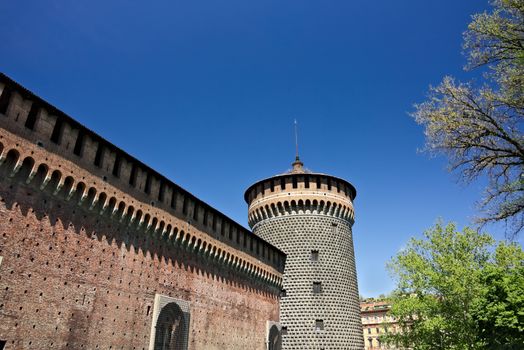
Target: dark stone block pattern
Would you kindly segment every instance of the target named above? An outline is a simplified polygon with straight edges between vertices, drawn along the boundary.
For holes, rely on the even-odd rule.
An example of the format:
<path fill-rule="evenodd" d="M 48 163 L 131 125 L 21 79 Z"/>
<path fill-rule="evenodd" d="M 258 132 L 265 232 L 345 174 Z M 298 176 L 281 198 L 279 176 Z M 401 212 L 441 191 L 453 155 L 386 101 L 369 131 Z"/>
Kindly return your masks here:
<path fill-rule="evenodd" d="M 291 214 L 261 221 L 253 228 L 255 233 L 284 251 L 287 255 L 284 277 L 285 296 L 281 300 L 281 325 L 287 328 L 287 334 L 283 335 L 283 349 L 364 349 L 362 334 L 352 234 L 350 222 L 333 217 L 313 214 Z"/>

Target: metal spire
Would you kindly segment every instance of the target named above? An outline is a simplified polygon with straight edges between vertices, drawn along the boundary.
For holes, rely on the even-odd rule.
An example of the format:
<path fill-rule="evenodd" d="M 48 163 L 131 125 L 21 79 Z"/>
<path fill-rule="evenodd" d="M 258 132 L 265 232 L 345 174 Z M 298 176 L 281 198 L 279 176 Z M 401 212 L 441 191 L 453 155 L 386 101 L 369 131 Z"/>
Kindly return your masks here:
<path fill-rule="evenodd" d="M 304 173 L 303 164 L 299 157 L 298 138 L 298 124 L 295 118 L 294 123 L 295 136 L 296 156 L 295 160 L 292 164 L 293 168 L 291 172 L 294 173 Z"/>
<path fill-rule="evenodd" d="M 295 118 L 294 123 L 295 136 L 296 154 L 296 161 L 300 160 L 299 159 L 299 155 L 298 140 L 298 126 L 297 121 Z"/>

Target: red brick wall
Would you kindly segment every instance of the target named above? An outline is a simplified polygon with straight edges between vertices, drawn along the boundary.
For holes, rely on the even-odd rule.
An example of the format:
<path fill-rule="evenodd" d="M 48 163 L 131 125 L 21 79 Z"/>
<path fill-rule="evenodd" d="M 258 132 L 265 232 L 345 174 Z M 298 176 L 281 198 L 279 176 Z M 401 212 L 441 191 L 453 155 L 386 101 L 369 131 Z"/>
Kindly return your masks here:
<path fill-rule="evenodd" d="M 137 232 L 104 217 L 96 216 L 81 208 L 74 207 L 34 188 L 4 179 L 0 183 L 0 255 L 4 256 L 0 270 L 0 339 L 8 341 L 8 348 L 146 349 L 149 343 L 154 295 L 158 293 L 189 301 L 191 306 L 190 349 L 264 349 L 265 326 L 266 320 L 278 320 L 278 303 L 274 291 L 260 283 L 221 267 L 182 249 L 165 243 L 158 237 Z"/>
<path fill-rule="evenodd" d="M 180 188 L 164 179 L 140 163 L 141 170 L 157 176 L 152 186 L 158 194 L 160 181 L 166 181 L 166 191 L 179 191 L 178 204 L 174 207 L 165 202 L 152 202 L 151 195 L 144 195 L 135 188 L 129 188 L 125 179 L 111 179 L 111 167 L 99 170 L 71 154 L 73 140 L 56 147 L 47 140 L 52 130 L 45 122 L 52 119 L 46 109 L 40 109 L 36 130 L 25 129 L 23 124 L 32 103 L 14 92 L 6 115 L 0 114 L 0 254 L 3 258 L 0 267 L 0 340 L 6 340 L 8 349 L 149 349 L 155 293 L 189 301 L 190 308 L 189 349 L 265 349 L 266 322 L 279 320 L 278 300 L 285 255 Z M 64 141 L 78 134 L 66 122 Z M 188 199 L 192 212 L 182 213 L 181 199 Z M 198 204 L 198 215 L 192 213 Z"/>

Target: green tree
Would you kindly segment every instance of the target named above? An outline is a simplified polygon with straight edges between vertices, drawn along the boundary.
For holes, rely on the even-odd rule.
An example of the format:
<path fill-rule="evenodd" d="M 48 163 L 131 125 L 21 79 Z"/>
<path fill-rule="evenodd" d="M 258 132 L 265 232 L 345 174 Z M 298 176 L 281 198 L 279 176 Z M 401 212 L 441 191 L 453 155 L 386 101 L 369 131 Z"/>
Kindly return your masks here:
<path fill-rule="evenodd" d="M 424 239 L 411 239 L 406 248 L 399 253 L 388 264 L 388 268 L 397 281 L 397 287 L 391 297 L 392 308 L 389 314 L 397 320 L 401 332 L 385 334 L 383 341 L 399 348 L 407 348 L 417 350 L 451 349 L 455 350 L 470 349 L 493 349 L 501 342 L 505 344 L 522 344 L 522 333 L 524 310 L 523 305 L 524 285 L 523 281 L 524 267 L 524 253 L 519 246 L 501 243 L 493 250 L 494 240 L 488 235 L 466 228 L 461 232 L 457 231 L 454 224 L 443 225 L 439 223 L 424 233 Z M 496 340 L 497 333 L 504 336 Z"/>
<path fill-rule="evenodd" d="M 457 82 L 451 77 L 445 77 L 439 86 L 431 87 L 427 101 L 416 105 L 413 115 L 416 121 L 424 127 L 426 139 L 426 150 L 432 153 L 448 155 L 450 169 L 458 172 L 467 183 L 481 175 L 486 175 L 489 180 L 485 198 L 481 203 L 484 213 L 479 218 L 480 223 L 504 220 L 509 221 L 512 234 L 524 229 L 524 139 L 522 131 L 524 118 L 524 0 L 494 0 L 492 13 L 476 14 L 464 35 L 464 46 L 468 59 L 467 69 L 486 67 L 483 83 L 479 85 Z"/>
<path fill-rule="evenodd" d="M 472 308 L 472 314 L 477 323 L 477 332 L 479 337 L 488 349 L 524 349 L 524 251 L 515 244 L 507 245 L 502 243 L 497 248 L 495 254 L 495 263 L 487 265 L 481 276 L 481 283 L 483 287 Z"/>

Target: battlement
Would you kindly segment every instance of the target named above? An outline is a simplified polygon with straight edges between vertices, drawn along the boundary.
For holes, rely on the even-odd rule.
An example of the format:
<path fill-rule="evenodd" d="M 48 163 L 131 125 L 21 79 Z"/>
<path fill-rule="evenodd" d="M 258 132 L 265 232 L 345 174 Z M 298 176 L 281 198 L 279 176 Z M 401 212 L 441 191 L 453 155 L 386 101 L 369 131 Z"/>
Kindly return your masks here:
<path fill-rule="evenodd" d="M 4 174 L 13 178 L 18 177 L 27 182 L 31 182 L 55 195 L 59 194 L 66 200 L 73 200 L 91 210 L 101 213 L 106 213 L 120 222 L 124 221 L 142 228 L 147 232 L 158 232 L 159 236 L 179 242 L 198 252 L 202 252 L 247 272 L 252 273 L 271 283 L 279 285 L 286 255 L 279 250 L 143 163 L 82 125 L 66 114 L 26 89 L 0 72 L 0 127 L 12 134 L 0 138 L 0 160 Z M 63 163 L 61 157 L 69 162 Z"/>
<path fill-rule="evenodd" d="M 306 173 L 295 169 L 289 173 L 262 180 L 254 184 L 247 189 L 244 197 L 249 206 L 248 215 L 248 223 L 253 230 L 256 225 L 263 220 L 286 215 L 298 215 L 303 214 L 326 215 L 336 217 L 353 222 L 354 218 L 353 200 L 356 196 L 356 190 L 349 182 L 329 175 L 314 173 Z"/>

